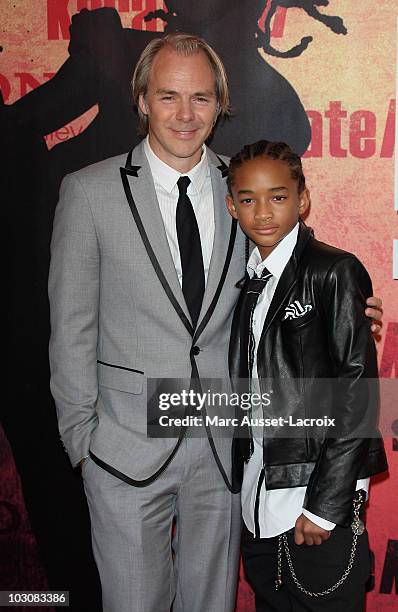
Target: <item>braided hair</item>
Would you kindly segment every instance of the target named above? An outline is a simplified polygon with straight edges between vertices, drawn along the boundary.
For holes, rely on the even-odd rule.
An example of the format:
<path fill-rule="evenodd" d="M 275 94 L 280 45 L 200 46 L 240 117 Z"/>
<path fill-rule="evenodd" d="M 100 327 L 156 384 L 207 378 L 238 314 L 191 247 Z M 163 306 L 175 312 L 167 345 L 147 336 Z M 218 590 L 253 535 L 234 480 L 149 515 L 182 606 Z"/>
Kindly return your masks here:
<path fill-rule="evenodd" d="M 295 153 L 288 145 L 282 142 L 273 142 L 265 140 L 261 140 L 251 144 L 245 145 L 240 152 L 231 158 L 229 168 L 227 179 L 227 185 L 230 196 L 232 194 L 232 189 L 234 182 L 234 172 L 247 161 L 263 156 L 274 160 L 278 160 L 288 165 L 290 169 L 292 179 L 296 180 L 298 184 L 298 192 L 300 195 L 305 188 L 305 177 L 303 173 L 302 165 L 300 156 Z"/>

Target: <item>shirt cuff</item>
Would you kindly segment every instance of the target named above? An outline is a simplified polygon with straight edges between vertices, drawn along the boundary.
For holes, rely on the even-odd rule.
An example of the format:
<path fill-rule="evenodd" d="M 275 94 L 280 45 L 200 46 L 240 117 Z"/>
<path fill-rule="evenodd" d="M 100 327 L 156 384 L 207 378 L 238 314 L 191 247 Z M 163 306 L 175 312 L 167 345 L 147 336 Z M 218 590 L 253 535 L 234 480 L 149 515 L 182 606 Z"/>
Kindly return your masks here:
<path fill-rule="evenodd" d="M 335 528 L 336 524 L 320 517 L 303 508 L 301 513 L 305 516 L 318 526 L 328 531 L 332 531 Z"/>
<path fill-rule="evenodd" d="M 368 500 L 369 492 L 369 486 L 370 478 L 364 478 L 366 479 L 361 479 L 357 481 L 356 489 L 357 491 L 361 489 L 366 493 L 366 501 Z"/>

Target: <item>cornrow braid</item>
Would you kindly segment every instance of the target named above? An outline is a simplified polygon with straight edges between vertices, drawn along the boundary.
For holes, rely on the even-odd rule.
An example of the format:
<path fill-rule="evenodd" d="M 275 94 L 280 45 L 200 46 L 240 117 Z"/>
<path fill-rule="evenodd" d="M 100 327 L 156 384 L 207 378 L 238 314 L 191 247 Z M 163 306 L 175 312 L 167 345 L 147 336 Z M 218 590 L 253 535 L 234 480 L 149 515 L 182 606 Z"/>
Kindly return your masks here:
<path fill-rule="evenodd" d="M 265 140 L 261 140 L 251 144 L 244 146 L 241 151 L 231 158 L 228 171 L 227 182 L 228 191 L 232 196 L 232 187 L 234 183 L 234 172 L 247 161 L 263 156 L 275 160 L 279 160 L 288 165 L 291 171 L 291 177 L 298 182 L 298 192 L 300 195 L 305 188 L 305 177 L 303 173 L 302 165 L 300 156 L 295 153 L 288 145 L 282 142 L 273 142 Z"/>

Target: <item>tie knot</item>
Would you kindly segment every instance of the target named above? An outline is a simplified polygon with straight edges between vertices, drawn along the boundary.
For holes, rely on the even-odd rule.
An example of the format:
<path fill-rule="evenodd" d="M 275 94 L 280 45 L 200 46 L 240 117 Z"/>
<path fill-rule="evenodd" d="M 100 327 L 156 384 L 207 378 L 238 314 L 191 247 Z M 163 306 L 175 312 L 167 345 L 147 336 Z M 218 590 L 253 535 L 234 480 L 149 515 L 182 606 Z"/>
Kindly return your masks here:
<path fill-rule="evenodd" d="M 270 279 L 272 275 L 265 267 L 260 276 L 254 275 L 250 280 L 247 287 L 247 293 L 260 295 Z"/>
<path fill-rule="evenodd" d="M 269 279 L 272 275 L 269 270 L 265 267 L 264 267 L 261 274 L 261 279 Z"/>
<path fill-rule="evenodd" d="M 180 176 L 180 177 L 177 182 L 178 187 L 180 196 L 181 195 L 186 195 L 187 189 L 191 181 L 189 177 L 187 176 Z"/>

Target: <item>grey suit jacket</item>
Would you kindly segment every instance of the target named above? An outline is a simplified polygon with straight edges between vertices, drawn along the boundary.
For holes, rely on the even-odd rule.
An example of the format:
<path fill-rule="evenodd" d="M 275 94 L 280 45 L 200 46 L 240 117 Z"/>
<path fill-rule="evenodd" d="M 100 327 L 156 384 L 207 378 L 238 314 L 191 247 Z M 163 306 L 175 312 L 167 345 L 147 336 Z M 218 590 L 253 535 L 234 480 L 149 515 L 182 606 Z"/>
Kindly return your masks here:
<path fill-rule="evenodd" d="M 62 183 L 53 229 L 49 283 L 51 314 L 50 364 L 51 368 L 51 389 L 56 403 L 61 437 L 73 466 L 90 452 L 108 469 L 133 484 L 146 484 L 163 469 L 176 450 L 177 439 L 147 438 L 146 377 L 190 378 L 193 362 L 201 378 L 228 378 L 228 347 L 232 314 L 239 292 L 235 285 L 245 272 L 244 238 L 239 228 L 235 239 L 231 238 L 232 221 L 225 207 L 225 162 L 208 150 L 214 201 L 215 237 L 206 290 L 196 332 L 192 331 L 189 315 L 171 256 L 150 169 L 141 143 L 129 154 L 108 159 L 67 176 Z M 208 431 L 211 444 L 224 479 L 229 485 L 231 470 L 231 439 L 213 438 Z"/>

